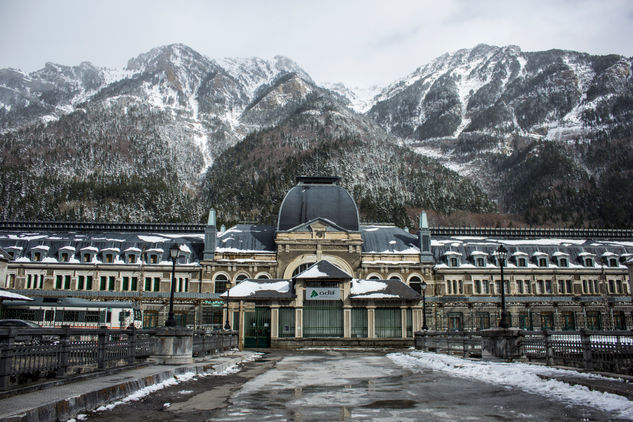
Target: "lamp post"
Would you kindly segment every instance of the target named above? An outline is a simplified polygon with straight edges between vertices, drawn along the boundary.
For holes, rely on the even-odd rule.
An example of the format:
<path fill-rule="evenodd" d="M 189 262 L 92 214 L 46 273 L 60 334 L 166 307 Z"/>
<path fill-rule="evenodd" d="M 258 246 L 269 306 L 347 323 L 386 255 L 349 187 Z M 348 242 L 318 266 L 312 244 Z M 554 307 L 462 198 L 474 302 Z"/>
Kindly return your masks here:
<path fill-rule="evenodd" d="M 227 295 L 227 301 L 226 319 L 224 327 L 225 330 L 230 330 L 231 328 L 229 320 L 229 314 L 230 316 L 229 309 L 230 289 L 230 280 L 226 282 L 227 287 L 226 291 Z"/>
<path fill-rule="evenodd" d="M 495 254 L 497 257 L 500 266 L 501 274 L 500 288 L 501 292 L 501 318 L 499 324 L 499 328 L 509 328 L 510 324 L 508 323 L 507 318 L 505 304 L 505 288 L 504 275 L 503 271 L 505 263 L 508 253 L 507 249 L 502 245 L 500 245 Z"/>
<path fill-rule="evenodd" d="M 174 243 L 169 250 L 170 257 L 172 261 L 172 274 L 171 287 L 170 298 L 169 311 L 167 320 L 165 324 L 166 327 L 176 327 L 176 322 L 174 318 L 173 305 L 174 300 L 175 284 L 175 267 L 176 261 L 180 253 L 180 248 L 178 244 Z"/>
<path fill-rule="evenodd" d="M 425 291 L 427 287 L 427 283 L 423 281 L 422 280 L 421 286 L 423 302 L 423 317 L 422 330 L 428 330 L 428 327 L 426 321 L 426 312 L 425 295 Z"/>

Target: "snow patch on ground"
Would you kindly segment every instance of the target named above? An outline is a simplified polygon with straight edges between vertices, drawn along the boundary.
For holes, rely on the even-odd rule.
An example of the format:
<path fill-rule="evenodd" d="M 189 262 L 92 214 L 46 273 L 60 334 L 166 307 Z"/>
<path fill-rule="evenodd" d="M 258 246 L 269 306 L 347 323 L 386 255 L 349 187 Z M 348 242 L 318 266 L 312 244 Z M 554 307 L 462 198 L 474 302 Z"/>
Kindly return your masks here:
<path fill-rule="evenodd" d="M 581 373 L 573 370 L 566 370 L 534 365 L 518 363 L 504 363 L 480 361 L 472 361 L 451 356 L 417 351 L 412 351 L 404 353 L 392 353 L 387 356 L 397 364 L 410 370 L 420 372 L 426 370 L 440 371 L 456 377 L 471 379 L 493 384 L 497 384 L 519 389 L 529 393 L 541 395 L 548 398 L 570 403 L 581 406 L 588 406 L 616 414 L 621 418 L 633 420 L 633 402 L 621 396 L 613 394 L 593 391 L 584 386 L 572 385 L 560 381 L 540 378 L 539 375 L 550 376 L 569 376 L 599 379 L 605 379 L 597 375 Z"/>

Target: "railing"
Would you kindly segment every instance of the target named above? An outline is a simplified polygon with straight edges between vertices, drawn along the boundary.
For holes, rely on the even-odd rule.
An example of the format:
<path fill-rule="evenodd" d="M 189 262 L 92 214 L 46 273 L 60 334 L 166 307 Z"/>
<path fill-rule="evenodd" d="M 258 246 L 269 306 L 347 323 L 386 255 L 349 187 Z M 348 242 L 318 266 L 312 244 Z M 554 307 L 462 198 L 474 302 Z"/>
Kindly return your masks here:
<path fill-rule="evenodd" d="M 544 330 L 539 332 L 519 332 L 522 336 L 521 342 L 522 352 L 527 359 L 544 361 L 548 365 L 556 365 L 571 366 L 591 370 L 633 375 L 633 331 L 592 331 L 588 330 L 570 331 L 554 331 Z"/>
<path fill-rule="evenodd" d="M 204 330 L 195 330 L 193 336 L 193 356 L 202 356 L 217 353 L 238 347 L 238 339 L 236 331 L 215 331 L 208 333 Z"/>
<path fill-rule="evenodd" d="M 121 330 L 109 330 L 104 327 L 93 329 L 67 328 L 0 328 L 0 391 L 6 390 L 48 378 L 68 378 L 76 375 L 120 366 L 133 365 L 155 354 L 158 343 L 156 330 L 137 330 L 133 328 Z M 228 350 L 237 347 L 237 331 L 221 331 L 208 333 L 203 330 L 198 330 L 193 333 L 193 356 L 202 356 Z"/>
<path fill-rule="evenodd" d="M 591 370 L 633 375 L 633 331 L 592 331 L 588 330 L 570 331 L 555 331 L 544 330 L 540 331 L 516 331 L 518 345 L 522 359 L 530 361 L 539 361 L 551 366 L 569 366 Z M 465 357 L 482 357 L 482 338 L 478 332 L 447 332 L 421 331 L 415 333 L 415 348 L 421 350 L 446 354 L 461 355 Z"/>
<path fill-rule="evenodd" d="M 440 353 L 455 355 L 460 355 L 464 357 L 481 357 L 481 338 L 477 333 L 461 331 L 451 331 L 447 332 L 431 331 L 415 332 L 415 348 L 426 351 Z"/>
<path fill-rule="evenodd" d="M 5 390 L 13 386 L 44 378 L 56 378 L 118 366 L 135 364 L 137 359 L 147 358 L 153 350 L 153 339 L 149 332 L 134 329 L 118 330 L 109 330 L 104 327 L 95 329 L 75 328 L 44 328 L 40 329 L 26 328 L 0 328 L 0 390 Z"/>

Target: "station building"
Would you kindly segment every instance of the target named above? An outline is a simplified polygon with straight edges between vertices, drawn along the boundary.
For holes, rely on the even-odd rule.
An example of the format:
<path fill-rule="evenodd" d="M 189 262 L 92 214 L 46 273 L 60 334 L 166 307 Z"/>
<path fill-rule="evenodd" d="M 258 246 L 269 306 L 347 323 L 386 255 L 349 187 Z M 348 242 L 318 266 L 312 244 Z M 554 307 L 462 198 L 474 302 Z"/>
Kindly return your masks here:
<path fill-rule="evenodd" d="M 215 210 L 210 211 L 207 225 L 64 223 L 0 223 L 0 246 L 8 255 L 6 287 L 30 296 L 57 297 L 78 297 L 105 301 L 118 300 L 133 301 L 141 306 L 145 328 L 165 324 L 172 274 L 168 249 L 177 243 L 180 252 L 175 265 L 175 313 L 180 325 L 215 328 L 243 326 L 246 346 L 294 347 L 300 345 L 398 345 L 411 344 L 414 332 L 421 329 L 424 321 L 431 330 L 476 330 L 497 326 L 500 315 L 501 263 L 495 253 L 501 244 L 508 250 L 508 258 L 503 263 L 507 308 L 512 325 L 525 329 L 633 329 L 630 277 L 627 263 L 633 256 L 633 230 L 469 228 L 429 227 L 424 212 L 420 216 L 418 234 L 387 224 L 361 224 L 355 201 L 334 177 L 300 177 L 282 200 L 276 226 L 240 224 L 230 228 L 217 227 Z"/>

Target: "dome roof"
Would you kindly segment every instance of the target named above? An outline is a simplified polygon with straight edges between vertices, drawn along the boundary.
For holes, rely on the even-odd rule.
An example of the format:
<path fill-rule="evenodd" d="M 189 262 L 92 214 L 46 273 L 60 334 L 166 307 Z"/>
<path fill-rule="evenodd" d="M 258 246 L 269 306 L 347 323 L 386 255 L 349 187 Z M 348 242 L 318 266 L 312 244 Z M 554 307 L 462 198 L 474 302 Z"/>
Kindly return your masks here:
<path fill-rule="evenodd" d="M 298 177 L 299 183 L 287 193 L 280 207 L 277 230 L 287 230 L 317 218 L 327 219 L 341 228 L 351 231 L 359 231 L 359 219 L 357 206 L 350 194 L 344 189 L 334 184 L 339 179 L 335 177 Z"/>

